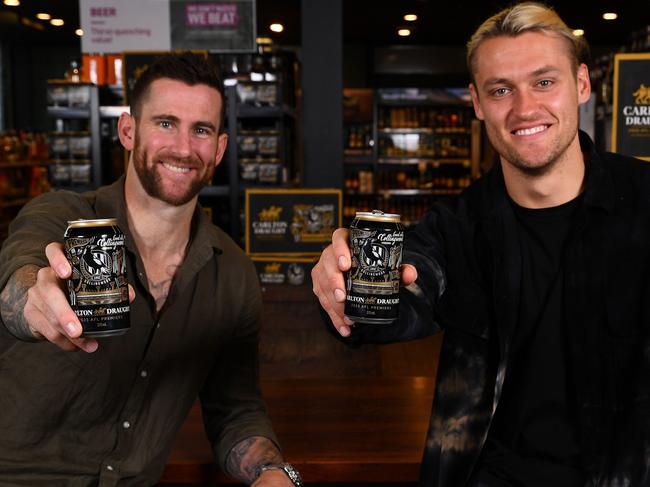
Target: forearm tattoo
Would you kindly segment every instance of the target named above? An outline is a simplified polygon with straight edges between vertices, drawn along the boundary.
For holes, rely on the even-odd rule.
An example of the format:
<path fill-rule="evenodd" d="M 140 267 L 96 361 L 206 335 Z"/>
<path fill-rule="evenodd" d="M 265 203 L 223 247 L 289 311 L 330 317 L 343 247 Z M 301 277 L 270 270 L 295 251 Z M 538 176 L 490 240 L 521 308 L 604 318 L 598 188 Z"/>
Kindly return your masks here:
<path fill-rule="evenodd" d="M 40 267 L 33 265 L 26 265 L 15 271 L 10 278 L 0 294 L 0 314 L 7 330 L 18 339 L 22 340 L 35 341 L 37 339 L 32 332 L 24 316 L 24 310 L 27 300 L 27 291 L 36 281 L 38 271 Z"/>
<path fill-rule="evenodd" d="M 235 445 L 229 453 L 226 460 L 226 473 L 232 477 L 242 482 L 249 484 L 253 482 L 259 475 L 261 466 L 269 464 L 275 464 L 282 463 L 282 457 L 279 451 L 273 442 L 266 437 L 249 437 Z"/>

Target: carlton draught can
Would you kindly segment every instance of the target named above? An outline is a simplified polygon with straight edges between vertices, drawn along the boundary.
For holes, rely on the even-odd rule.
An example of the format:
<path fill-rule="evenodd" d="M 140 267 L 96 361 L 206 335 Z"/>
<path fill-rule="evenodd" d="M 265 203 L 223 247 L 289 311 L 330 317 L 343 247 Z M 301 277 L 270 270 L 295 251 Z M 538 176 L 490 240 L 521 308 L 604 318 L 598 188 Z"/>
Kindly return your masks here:
<path fill-rule="evenodd" d="M 404 229 L 400 222 L 400 215 L 384 213 L 377 210 L 370 212 L 357 212 L 350 228 L 350 245 L 352 257 L 352 264 L 347 276 L 346 288 L 347 292 L 345 307 L 345 315 L 355 322 L 378 324 L 390 323 L 398 318 L 400 274 Z"/>
<path fill-rule="evenodd" d="M 124 241 L 124 235 L 118 227 L 116 219 L 70 220 L 64 236 L 64 244 L 66 256 L 72 267 L 72 275 L 68 282 L 69 302 L 82 324 L 84 337 L 98 337 L 119 335 L 125 333 L 130 328 L 129 315 L 129 304 Z"/>

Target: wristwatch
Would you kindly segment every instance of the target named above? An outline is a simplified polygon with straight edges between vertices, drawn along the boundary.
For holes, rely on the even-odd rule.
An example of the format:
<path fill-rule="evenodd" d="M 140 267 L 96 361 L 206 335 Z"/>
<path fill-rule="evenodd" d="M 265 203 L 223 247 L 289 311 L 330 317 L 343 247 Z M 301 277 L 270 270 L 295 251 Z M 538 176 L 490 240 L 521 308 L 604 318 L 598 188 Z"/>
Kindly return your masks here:
<path fill-rule="evenodd" d="M 281 463 L 277 464 L 270 464 L 262 465 L 259 470 L 260 475 L 264 472 L 268 470 L 280 470 L 284 472 L 291 481 L 296 487 L 303 487 L 304 484 L 298 472 L 291 464 L 287 463 Z"/>

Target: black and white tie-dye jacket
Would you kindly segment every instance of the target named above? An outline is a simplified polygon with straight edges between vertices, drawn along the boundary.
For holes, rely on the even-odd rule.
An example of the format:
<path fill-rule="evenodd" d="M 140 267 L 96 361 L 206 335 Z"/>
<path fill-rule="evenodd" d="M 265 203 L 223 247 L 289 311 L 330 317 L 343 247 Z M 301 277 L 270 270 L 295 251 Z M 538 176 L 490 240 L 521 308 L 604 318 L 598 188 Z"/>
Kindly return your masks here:
<path fill-rule="evenodd" d="M 435 205 L 405 240 L 404 262 L 415 264 L 419 273 L 415 286 L 402 290 L 399 323 L 384 326 L 356 325 L 348 344 L 384 343 L 414 339 L 445 330 L 439 366 L 436 391 L 421 471 L 421 486 L 458 487 L 466 485 L 483 447 L 508 369 L 510 341 L 519 316 L 518 306 L 521 266 L 514 216 L 506 191 L 499 163 L 453 202 Z M 578 211 L 578 224 L 571 231 L 565 257 L 565 314 L 569 329 L 569 369 L 574 372 L 583 463 L 588 479 L 587 487 L 633 487 L 650 485 L 650 183 L 650 163 L 618 155 L 596 151 L 590 139 L 582 132 L 579 139 L 587 160 L 584 197 Z"/>

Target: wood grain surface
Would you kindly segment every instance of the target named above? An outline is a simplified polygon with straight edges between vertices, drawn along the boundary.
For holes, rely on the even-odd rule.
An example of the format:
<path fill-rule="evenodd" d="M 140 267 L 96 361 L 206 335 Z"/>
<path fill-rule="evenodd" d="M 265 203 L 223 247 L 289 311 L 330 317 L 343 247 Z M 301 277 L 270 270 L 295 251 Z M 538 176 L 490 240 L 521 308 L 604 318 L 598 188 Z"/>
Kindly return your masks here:
<path fill-rule="evenodd" d="M 369 377 L 365 378 L 281 379 L 263 381 L 262 388 L 273 424 L 283 448 L 285 459 L 295 465 L 307 483 L 368 483 L 413 482 L 417 480 L 432 401 L 434 384 L 432 377 Z M 204 435 L 200 409 L 197 403 L 178 435 L 168 460 L 162 483 L 192 483 L 231 482 L 215 466 L 209 445 Z"/>

